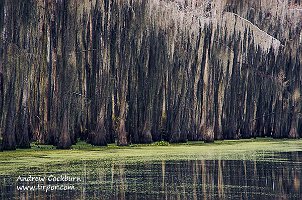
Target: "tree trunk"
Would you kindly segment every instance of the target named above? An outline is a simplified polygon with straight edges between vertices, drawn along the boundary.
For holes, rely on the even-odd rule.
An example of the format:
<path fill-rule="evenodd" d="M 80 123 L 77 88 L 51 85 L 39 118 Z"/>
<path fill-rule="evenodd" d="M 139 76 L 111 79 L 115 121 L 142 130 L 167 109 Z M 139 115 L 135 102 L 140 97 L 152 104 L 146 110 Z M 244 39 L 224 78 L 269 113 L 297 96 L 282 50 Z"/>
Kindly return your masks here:
<path fill-rule="evenodd" d="M 120 114 L 120 119 L 117 132 L 118 136 L 117 140 L 118 138 L 117 144 L 120 146 L 127 146 L 128 144 L 126 128 L 126 116 L 127 104 L 125 100 L 122 100 Z"/>
<path fill-rule="evenodd" d="M 90 134 L 89 139 L 89 143 L 96 146 L 107 146 L 107 140 L 106 135 L 107 131 L 105 125 L 105 111 L 104 107 L 103 107 L 100 112 L 98 118 L 97 123 L 96 130 L 93 130 Z"/>
<path fill-rule="evenodd" d="M 9 98 L 7 115 L 6 116 L 6 120 L 4 132 L 2 138 L 2 146 L 3 150 L 15 150 L 16 148 L 16 143 L 15 124 L 15 101 L 13 92 L 14 90 L 14 77 L 11 81 L 9 89 L 10 89 L 10 93 Z"/>
<path fill-rule="evenodd" d="M 70 148 L 72 144 L 69 131 L 69 126 L 67 112 L 68 112 L 67 109 L 65 109 L 64 114 L 62 125 L 62 130 L 61 130 L 59 139 L 57 147 L 59 149 L 68 149 Z"/>

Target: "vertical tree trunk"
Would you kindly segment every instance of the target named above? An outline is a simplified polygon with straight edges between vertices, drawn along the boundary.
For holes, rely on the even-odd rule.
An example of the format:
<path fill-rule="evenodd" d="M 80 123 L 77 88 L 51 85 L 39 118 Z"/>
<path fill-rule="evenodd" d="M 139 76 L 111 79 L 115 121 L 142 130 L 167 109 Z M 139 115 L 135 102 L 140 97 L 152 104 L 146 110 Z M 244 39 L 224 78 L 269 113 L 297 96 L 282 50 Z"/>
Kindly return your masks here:
<path fill-rule="evenodd" d="M 60 134 L 60 135 L 57 147 L 59 149 L 68 149 L 70 148 L 72 144 L 69 131 L 70 131 L 69 127 L 68 118 L 68 112 L 67 108 L 65 108 L 63 116 L 63 119 L 61 127 L 62 127 Z"/>
<path fill-rule="evenodd" d="M 24 78 L 26 79 L 22 82 L 24 83 L 24 88 L 23 88 L 21 104 L 19 112 L 20 112 L 19 117 L 21 117 L 17 120 L 19 120 L 18 132 L 20 133 L 16 133 L 18 137 L 17 138 L 17 146 L 20 148 L 30 148 L 29 129 L 29 125 L 28 127 L 29 122 L 28 115 L 28 102 L 27 104 L 28 98 L 28 85 L 27 78 Z"/>
<path fill-rule="evenodd" d="M 90 136 L 89 141 L 92 145 L 101 146 L 105 146 L 107 145 L 107 141 L 106 134 L 107 131 L 105 123 L 105 109 L 106 108 L 102 107 L 98 117 L 97 122 L 96 129 L 90 133 Z"/>
<path fill-rule="evenodd" d="M 4 83 L 3 66 L 2 68 L 3 62 L 3 49 L 4 48 L 0 47 L 0 126 L 2 123 L 1 124 L 2 120 L 4 111 Z M 2 132 L 1 129 L 3 128 L 0 128 L 0 133 Z M 0 45 L 2 46 L 1 42 Z"/>
<path fill-rule="evenodd" d="M 123 86 L 124 89 L 122 90 L 124 94 L 122 94 L 121 101 L 122 101 L 120 107 L 119 122 L 117 132 L 118 136 L 117 140 L 118 138 L 117 144 L 120 146 L 124 146 L 128 145 L 128 142 L 126 128 L 126 121 L 128 105 L 125 98 L 127 98 L 124 96 L 126 96 L 124 92 L 125 92 L 125 87 L 127 86 Z"/>
<path fill-rule="evenodd" d="M 13 77 L 10 82 L 8 98 L 8 108 L 6 118 L 6 120 L 4 132 L 2 136 L 2 146 L 3 150 L 15 150 L 16 148 L 16 143 L 15 124 L 15 101 L 14 92 L 15 86 L 14 88 L 15 82 L 14 84 L 15 80 Z"/>

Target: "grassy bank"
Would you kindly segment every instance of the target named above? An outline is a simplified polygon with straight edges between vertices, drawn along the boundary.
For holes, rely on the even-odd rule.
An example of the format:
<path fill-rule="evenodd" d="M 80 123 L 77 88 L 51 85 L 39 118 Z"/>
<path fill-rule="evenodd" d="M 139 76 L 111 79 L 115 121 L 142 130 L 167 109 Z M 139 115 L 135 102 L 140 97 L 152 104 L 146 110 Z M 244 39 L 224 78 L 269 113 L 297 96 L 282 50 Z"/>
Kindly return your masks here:
<path fill-rule="evenodd" d="M 69 150 L 57 150 L 54 146 L 32 144 L 32 149 L 19 149 L 15 151 L 0 152 L 0 175 L 19 172 L 27 168 L 55 167 L 61 165 L 86 161 L 98 161 L 103 162 L 107 161 L 114 162 L 140 162 L 162 160 L 185 160 L 192 159 L 211 160 L 215 159 L 234 160 L 270 160 L 275 152 L 287 152 L 302 151 L 302 140 L 289 140 L 285 139 L 279 140 L 265 138 L 263 139 L 233 140 L 225 141 L 216 141 L 212 144 L 208 144 L 201 142 L 191 142 L 179 144 L 171 144 L 163 142 L 155 143 L 148 145 L 134 145 L 125 147 L 121 147 L 111 144 L 106 147 L 96 147 L 80 141 Z"/>

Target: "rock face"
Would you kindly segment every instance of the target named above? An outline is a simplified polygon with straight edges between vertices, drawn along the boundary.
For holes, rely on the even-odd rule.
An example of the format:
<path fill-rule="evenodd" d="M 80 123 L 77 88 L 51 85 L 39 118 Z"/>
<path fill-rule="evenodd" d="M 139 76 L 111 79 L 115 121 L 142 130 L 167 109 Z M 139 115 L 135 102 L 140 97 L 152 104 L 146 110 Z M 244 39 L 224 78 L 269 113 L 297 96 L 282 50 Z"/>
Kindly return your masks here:
<path fill-rule="evenodd" d="M 301 93 L 302 74 L 301 70 L 302 44 L 302 7 L 300 1 L 248 0 L 147 0 L 122 1 L 118 0 L 44 1 L 29 1 L 17 4 L 7 0 L 0 3 L 1 12 L 0 19 L 1 44 L 0 55 L 0 121 L 2 130 L 16 130 L 9 133 L 2 133 L 5 140 L 17 139 L 13 144 L 20 144 L 21 135 L 13 136 L 18 129 L 19 120 L 11 116 L 22 116 L 22 110 L 28 110 L 28 124 L 31 140 L 36 140 L 42 143 L 52 143 L 66 149 L 80 137 L 86 139 L 92 144 L 101 145 L 116 141 L 120 145 L 126 145 L 130 142 L 139 143 L 147 143 L 160 140 L 179 142 L 190 140 L 204 140 L 211 143 L 214 139 L 232 139 L 270 136 L 278 138 L 283 137 L 298 138 L 301 134 Z"/>

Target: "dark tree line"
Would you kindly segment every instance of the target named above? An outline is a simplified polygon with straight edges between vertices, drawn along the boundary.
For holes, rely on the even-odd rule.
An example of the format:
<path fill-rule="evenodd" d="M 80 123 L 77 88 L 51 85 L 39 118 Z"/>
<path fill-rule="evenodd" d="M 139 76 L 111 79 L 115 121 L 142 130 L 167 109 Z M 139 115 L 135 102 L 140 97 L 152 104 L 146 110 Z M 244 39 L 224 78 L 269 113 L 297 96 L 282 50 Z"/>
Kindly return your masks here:
<path fill-rule="evenodd" d="M 188 0 L 184 1 L 160 0 L 106 0 L 80 1 L 64 0 L 60 1 L 48 0 L 2 0 L 0 4 L 0 127 L 3 149 L 29 148 L 31 140 L 44 144 L 51 144 L 63 149 L 68 148 L 80 138 L 94 145 L 103 146 L 113 142 L 122 146 L 131 143 L 149 143 L 155 141 L 184 142 L 188 140 L 200 140 L 211 142 L 216 139 L 233 139 L 270 136 L 276 138 L 299 138 L 301 134 L 301 82 L 302 32 L 301 13 L 294 8 L 299 8 L 301 2 L 277 2 L 275 6 L 264 1 L 221 1 Z"/>

